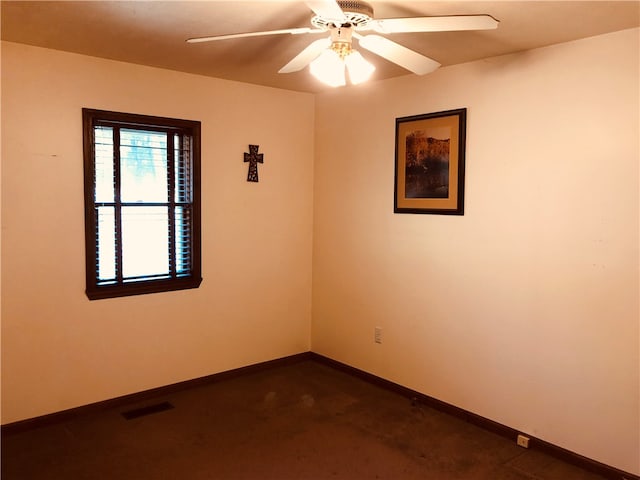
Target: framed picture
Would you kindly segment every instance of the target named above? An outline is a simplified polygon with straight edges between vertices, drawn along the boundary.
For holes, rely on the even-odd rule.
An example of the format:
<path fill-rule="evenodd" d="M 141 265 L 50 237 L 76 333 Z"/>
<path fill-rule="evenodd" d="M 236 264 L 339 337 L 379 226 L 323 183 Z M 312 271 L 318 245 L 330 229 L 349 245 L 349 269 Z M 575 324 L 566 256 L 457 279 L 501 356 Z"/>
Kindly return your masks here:
<path fill-rule="evenodd" d="M 466 120 L 466 108 L 399 118 L 396 119 L 396 134 L 394 208 L 394 213 L 407 213 L 464 215 L 465 154 Z"/>

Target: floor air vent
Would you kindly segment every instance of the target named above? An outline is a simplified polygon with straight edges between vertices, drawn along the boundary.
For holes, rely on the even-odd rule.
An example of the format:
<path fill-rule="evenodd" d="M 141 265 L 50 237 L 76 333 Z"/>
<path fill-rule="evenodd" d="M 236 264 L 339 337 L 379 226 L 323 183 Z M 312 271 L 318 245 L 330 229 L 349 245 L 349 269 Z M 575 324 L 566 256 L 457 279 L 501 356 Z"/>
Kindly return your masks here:
<path fill-rule="evenodd" d="M 124 418 L 128 420 L 172 409 L 175 407 L 168 402 L 162 402 L 160 403 L 151 405 L 144 407 L 131 410 L 121 413 Z"/>

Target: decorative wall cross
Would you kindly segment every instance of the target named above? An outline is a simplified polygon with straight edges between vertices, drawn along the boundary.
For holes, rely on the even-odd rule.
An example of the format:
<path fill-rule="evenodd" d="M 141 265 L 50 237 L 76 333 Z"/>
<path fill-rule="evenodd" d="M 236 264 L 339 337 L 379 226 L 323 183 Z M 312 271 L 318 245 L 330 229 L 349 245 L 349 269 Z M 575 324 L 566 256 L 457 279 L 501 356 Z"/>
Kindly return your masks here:
<path fill-rule="evenodd" d="M 258 168 L 257 163 L 263 163 L 263 154 L 258 154 L 259 145 L 249 145 L 249 153 L 244 152 L 244 162 L 249 162 L 249 167 L 247 181 L 250 182 L 258 182 Z"/>

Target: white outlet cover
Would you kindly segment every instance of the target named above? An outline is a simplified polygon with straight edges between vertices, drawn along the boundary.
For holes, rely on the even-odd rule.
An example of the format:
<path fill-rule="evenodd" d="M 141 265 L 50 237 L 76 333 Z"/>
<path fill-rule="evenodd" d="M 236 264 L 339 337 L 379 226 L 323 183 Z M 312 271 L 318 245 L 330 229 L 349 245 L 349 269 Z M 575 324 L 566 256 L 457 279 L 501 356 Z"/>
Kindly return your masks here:
<path fill-rule="evenodd" d="M 529 448 L 529 437 L 528 437 L 524 435 L 518 434 L 517 439 L 517 445 L 522 447 L 525 448 Z"/>

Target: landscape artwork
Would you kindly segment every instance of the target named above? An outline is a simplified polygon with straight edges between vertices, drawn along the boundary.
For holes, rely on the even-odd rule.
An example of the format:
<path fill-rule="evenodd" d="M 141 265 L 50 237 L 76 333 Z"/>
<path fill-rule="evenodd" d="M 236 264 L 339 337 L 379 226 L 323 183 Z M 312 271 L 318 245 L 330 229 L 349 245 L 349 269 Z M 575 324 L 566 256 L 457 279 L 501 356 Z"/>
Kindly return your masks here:
<path fill-rule="evenodd" d="M 405 198 L 449 198 L 449 177 L 450 129 L 443 127 L 435 129 L 438 131 L 422 130 L 411 131 L 406 137 L 405 170 Z"/>
<path fill-rule="evenodd" d="M 466 108 L 455 110 L 404 117 L 396 119 L 396 149 L 395 162 L 394 213 L 418 213 L 464 215 L 464 182 L 466 119 Z"/>

